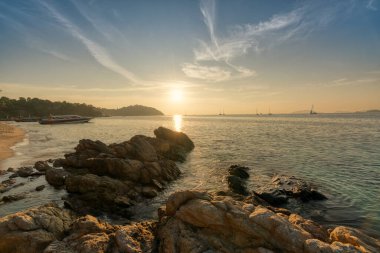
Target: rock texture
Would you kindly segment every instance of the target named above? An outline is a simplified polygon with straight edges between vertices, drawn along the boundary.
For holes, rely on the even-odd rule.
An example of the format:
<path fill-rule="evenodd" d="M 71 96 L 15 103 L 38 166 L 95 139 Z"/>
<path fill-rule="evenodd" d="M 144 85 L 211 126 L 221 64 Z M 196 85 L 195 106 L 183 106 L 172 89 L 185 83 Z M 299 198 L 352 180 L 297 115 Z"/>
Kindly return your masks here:
<path fill-rule="evenodd" d="M 258 196 L 266 201 L 272 205 L 277 206 L 287 203 L 289 198 L 299 199 L 303 202 L 307 202 L 311 200 L 324 200 L 328 198 L 318 191 L 310 184 L 301 179 L 297 178 L 293 176 L 289 177 L 287 176 L 279 175 L 273 177 L 271 183 L 255 192 L 254 193 Z"/>
<path fill-rule="evenodd" d="M 156 138 L 140 135 L 136 135 L 128 141 L 116 144 L 107 145 L 98 140 L 94 141 L 86 139 L 79 141 L 74 153 L 66 154 L 65 159 L 55 160 L 54 164 L 64 169 L 48 168 L 48 164 L 38 163 L 39 168 L 46 168 L 46 180 L 52 185 L 57 187 L 64 186 L 69 194 L 65 201 L 67 206 L 81 213 L 87 213 L 110 212 L 114 214 L 128 215 L 127 207 L 141 201 L 145 198 L 153 198 L 163 189 L 167 183 L 179 177 L 180 171 L 175 162 L 183 162 L 188 152 L 194 148 L 194 144 L 186 134 L 160 127 L 154 131 Z"/>
<path fill-rule="evenodd" d="M 23 253 L 27 252 L 29 253 L 42 252 L 46 247 L 49 244 L 56 239 L 63 239 L 65 232 L 69 230 L 69 227 L 75 219 L 75 215 L 71 211 L 63 210 L 54 205 L 46 205 L 41 207 L 27 210 L 28 211 L 17 213 L 0 218 L 0 252 L 5 253 Z"/>
<path fill-rule="evenodd" d="M 152 252 L 154 245 L 154 233 L 155 223 L 149 222 L 136 223 L 124 226 L 116 225 L 111 225 L 105 222 L 101 222 L 95 217 L 88 215 L 78 218 L 70 211 L 60 208 L 55 205 L 47 205 L 6 216 L 0 219 L 0 253 L 56 253 L 96 253 L 111 252 L 115 253 L 134 252 Z"/>
<path fill-rule="evenodd" d="M 347 252 L 380 252 L 380 241 L 367 236 L 353 228 L 337 227 L 330 234 L 326 229 L 311 221 L 294 214 L 287 215 L 282 212 L 277 213 L 265 207 L 253 204 L 250 199 L 245 202 L 237 201 L 227 196 L 213 196 L 203 192 L 183 191 L 172 194 L 166 204 L 166 211 L 161 210 L 160 219 L 160 225 L 158 230 L 159 252 L 171 253 L 178 252 L 184 253 L 191 252 L 282 252 L 286 253 Z"/>
<path fill-rule="evenodd" d="M 74 221 L 68 235 L 62 240 L 54 240 L 44 251 L 44 253 L 77 253 L 98 253 L 109 252 L 120 253 L 129 252 L 133 253 L 144 252 L 151 252 L 154 245 L 154 237 L 153 232 L 154 228 L 154 224 L 150 222 L 138 223 L 122 226 L 117 225 L 113 226 L 107 223 L 99 221 L 98 219 L 89 215 L 87 215 Z"/>

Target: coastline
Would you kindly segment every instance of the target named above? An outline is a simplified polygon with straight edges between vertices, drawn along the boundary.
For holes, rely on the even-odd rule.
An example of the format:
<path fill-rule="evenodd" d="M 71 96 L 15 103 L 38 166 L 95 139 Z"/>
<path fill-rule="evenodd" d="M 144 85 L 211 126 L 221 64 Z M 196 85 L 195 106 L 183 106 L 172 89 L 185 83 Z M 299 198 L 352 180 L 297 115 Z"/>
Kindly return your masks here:
<path fill-rule="evenodd" d="M 0 170 L 1 168 L 1 164 L 4 160 L 13 156 L 14 152 L 11 148 L 11 147 L 20 142 L 24 139 L 25 135 L 25 131 L 22 129 L 12 125 L 4 123 L 0 123 Z"/>

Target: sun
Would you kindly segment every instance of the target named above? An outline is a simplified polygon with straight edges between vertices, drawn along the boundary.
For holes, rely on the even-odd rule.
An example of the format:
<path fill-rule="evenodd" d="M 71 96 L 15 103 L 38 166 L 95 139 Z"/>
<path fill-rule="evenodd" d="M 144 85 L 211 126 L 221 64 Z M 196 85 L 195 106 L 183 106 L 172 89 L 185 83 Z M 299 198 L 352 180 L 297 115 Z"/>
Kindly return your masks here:
<path fill-rule="evenodd" d="M 182 91 L 178 89 L 175 89 L 171 91 L 171 100 L 174 102 L 181 102 L 183 99 L 183 93 Z"/>

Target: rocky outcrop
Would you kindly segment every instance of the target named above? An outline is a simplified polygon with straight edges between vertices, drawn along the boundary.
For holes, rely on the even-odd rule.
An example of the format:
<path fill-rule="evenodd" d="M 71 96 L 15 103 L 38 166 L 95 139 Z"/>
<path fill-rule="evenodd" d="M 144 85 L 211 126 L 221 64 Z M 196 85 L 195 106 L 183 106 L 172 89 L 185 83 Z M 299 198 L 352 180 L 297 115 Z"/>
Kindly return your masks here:
<path fill-rule="evenodd" d="M 72 223 L 76 216 L 70 211 L 60 209 L 55 205 L 51 204 L 36 208 L 30 209 L 24 212 L 17 213 L 0 218 L 0 252 L 5 253 L 30 253 L 41 252 L 53 241 L 57 239 L 62 239 Z"/>
<path fill-rule="evenodd" d="M 88 215 L 78 218 L 70 211 L 60 208 L 53 204 L 51 204 L 17 213 L 0 218 L 0 253 L 57 253 L 68 252 L 72 253 L 81 252 L 95 253 L 112 252 L 152 252 L 154 245 L 154 235 L 155 223 L 149 222 L 136 223 L 124 226 L 116 225 L 111 225 L 105 222 L 101 222 L 95 217 Z"/>
<path fill-rule="evenodd" d="M 324 200 L 328 198 L 318 191 L 315 187 L 301 179 L 292 176 L 291 177 L 280 175 L 272 177 L 271 183 L 263 187 L 254 193 L 258 196 L 266 201 L 271 205 L 278 206 L 287 203 L 289 198 L 299 199 L 303 202 L 307 202 L 311 200 Z"/>
<path fill-rule="evenodd" d="M 74 221 L 69 232 L 69 235 L 62 240 L 54 240 L 44 251 L 44 253 L 78 252 L 98 253 L 109 252 L 121 253 L 124 252 L 152 252 L 154 237 L 153 232 L 154 224 L 150 222 L 139 223 L 123 226 L 113 226 L 107 223 L 100 221 L 93 216 L 87 215 Z"/>
<path fill-rule="evenodd" d="M 65 159 L 57 160 L 53 163 L 64 169 L 48 168 L 40 163 L 39 166 L 46 167 L 46 179 L 52 186 L 64 186 L 69 194 L 65 201 L 65 205 L 81 213 L 111 212 L 114 214 L 129 215 L 125 208 L 141 201 L 145 198 L 153 198 L 171 181 L 179 177 L 180 171 L 175 162 L 183 160 L 189 151 L 194 148 L 194 144 L 186 134 L 160 127 L 155 130 L 156 138 L 139 135 L 134 136 L 128 141 L 116 144 L 107 145 L 100 141 L 94 141 L 86 139 L 79 141 L 74 153 L 66 154 Z"/>
<path fill-rule="evenodd" d="M 329 252 L 380 252 L 380 241 L 365 235 L 353 228 L 337 227 L 330 234 L 326 228 L 295 214 L 287 215 L 282 212 L 277 213 L 265 207 L 252 204 L 251 200 L 245 202 L 237 201 L 227 196 L 213 196 L 204 192 L 184 191 L 175 193 L 167 201 L 165 210 L 161 208 L 160 225 L 158 230 L 159 252 L 167 253 L 176 252 L 184 253 L 189 252 L 281 252 L 289 253 L 294 252 L 300 253 Z"/>

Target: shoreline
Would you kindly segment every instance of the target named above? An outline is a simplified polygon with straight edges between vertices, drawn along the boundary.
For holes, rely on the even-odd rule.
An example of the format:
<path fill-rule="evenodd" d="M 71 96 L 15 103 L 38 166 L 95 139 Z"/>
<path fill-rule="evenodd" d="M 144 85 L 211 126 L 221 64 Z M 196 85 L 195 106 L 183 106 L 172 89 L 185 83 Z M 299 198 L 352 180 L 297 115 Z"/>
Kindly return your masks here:
<path fill-rule="evenodd" d="M 0 141 L 1 139 L 0 146 L 0 170 L 3 169 L 1 165 L 3 161 L 13 156 L 15 152 L 10 148 L 12 147 L 23 140 L 25 137 L 25 131 L 22 129 L 12 125 L 5 123 L 0 123 Z"/>

